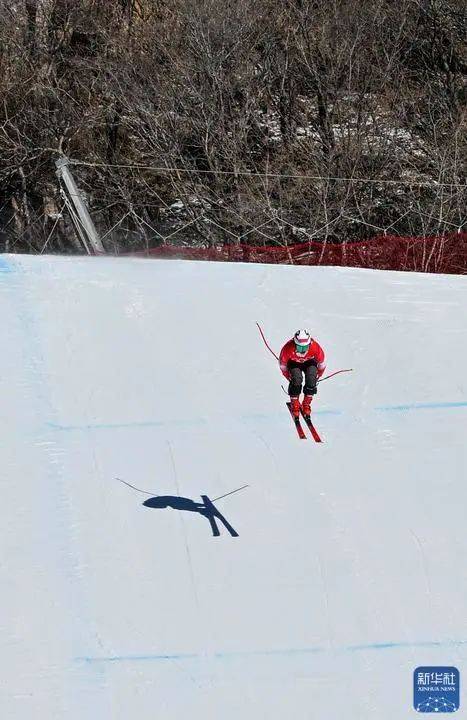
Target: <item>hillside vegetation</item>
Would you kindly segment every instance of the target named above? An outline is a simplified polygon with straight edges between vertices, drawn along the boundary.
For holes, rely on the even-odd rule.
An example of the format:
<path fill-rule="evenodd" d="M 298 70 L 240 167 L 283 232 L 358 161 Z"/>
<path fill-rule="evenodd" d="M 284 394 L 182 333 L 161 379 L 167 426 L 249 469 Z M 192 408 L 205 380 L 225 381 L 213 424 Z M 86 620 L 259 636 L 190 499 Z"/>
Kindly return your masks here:
<path fill-rule="evenodd" d="M 466 0 L 192 0 L 0 0 L 0 250 L 70 252 L 80 249 L 60 198 L 54 163 L 62 151 L 78 163 L 73 170 L 109 251 L 132 250 L 169 242 L 210 246 L 220 242 L 284 244 L 310 239 L 334 242 L 366 238 L 385 232 L 397 235 L 439 235 L 465 228 L 466 86 Z"/>

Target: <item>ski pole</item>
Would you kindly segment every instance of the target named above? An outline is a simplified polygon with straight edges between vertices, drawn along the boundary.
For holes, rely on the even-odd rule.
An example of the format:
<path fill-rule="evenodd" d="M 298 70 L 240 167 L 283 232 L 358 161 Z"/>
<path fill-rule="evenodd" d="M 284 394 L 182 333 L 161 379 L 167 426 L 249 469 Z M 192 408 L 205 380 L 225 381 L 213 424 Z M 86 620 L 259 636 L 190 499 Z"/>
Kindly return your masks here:
<path fill-rule="evenodd" d="M 322 378 L 317 381 L 318 383 L 321 382 L 341 373 L 343 373 L 353 371 L 353 369 L 344 369 L 332 373 Z"/>
<path fill-rule="evenodd" d="M 211 501 L 212 502 L 214 502 L 224 498 L 228 496 L 238 492 L 250 486 L 248 485 L 244 485 L 244 486 L 218 497 Z"/>
<path fill-rule="evenodd" d="M 154 497 L 160 497 L 156 493 L 152 493 L 145 490 L 140 489 L 123 480 L 120 478 L 116 478 L 116 481 L 117 480 L 131 488 L 143 494 Z"/>
<path fill-rule="evenodd" d="M 263 340 L 266 346 L 271 353 L 276 359 L 278 362 L 279 360 L 279 358 L 278 357 L 271 348 L 268 343 L 266 339 L 262 329 L 258 322 L 256 322 L 256 323 L 261 334 Z"/>

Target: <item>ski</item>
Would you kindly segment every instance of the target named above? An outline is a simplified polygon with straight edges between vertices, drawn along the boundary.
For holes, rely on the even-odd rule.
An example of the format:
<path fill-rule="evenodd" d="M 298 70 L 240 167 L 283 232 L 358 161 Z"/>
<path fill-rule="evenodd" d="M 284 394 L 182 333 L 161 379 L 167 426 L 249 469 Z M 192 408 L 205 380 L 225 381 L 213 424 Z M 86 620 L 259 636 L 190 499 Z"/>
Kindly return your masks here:
<path fill-rule="evenodd" d="M 306 435 L 301 425 L 300 420 L 299 418 L 295 418 L 292 412 L 291 404 L 292 403 L 288 402 L 286 404 L 289 410 L 291 416 L 296 428 L 297 432 L 298 435 L 300 439 L 307 439 Z"/>
<path fill-rule="evenodd" d="M 309 415 L 304 414 L 302 406 L 300 406 L 300 411 L 303 418 L 306 424 L 309 429 L 314 440 L 319 443 L 322 442 L 322 441 L 318 433 L 311 420 L 311 416 Z"/>

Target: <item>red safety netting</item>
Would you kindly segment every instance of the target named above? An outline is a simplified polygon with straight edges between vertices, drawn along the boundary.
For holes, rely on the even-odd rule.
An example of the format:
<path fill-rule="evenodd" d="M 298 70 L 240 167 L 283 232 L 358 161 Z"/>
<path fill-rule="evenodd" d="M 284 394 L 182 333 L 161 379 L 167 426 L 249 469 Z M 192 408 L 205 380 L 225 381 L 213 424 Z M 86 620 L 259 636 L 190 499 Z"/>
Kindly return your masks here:
<path fill-rule="evenodd" d="M 305 265 L 342 266 L 378 269 L 457 274 L 467 274 L 467 233 L 454 233 L 449 235 L 426 237 L 377 236 L 369 240 L 337 243 L 314 241 L 285 246 L 253 246 L 245 244 L 225 244 L 210 248 L 184 247 L 165 245 L 145 251 L 130 253 L 136 256 L 159 258 L 177 258 L 182 259 Z"/>

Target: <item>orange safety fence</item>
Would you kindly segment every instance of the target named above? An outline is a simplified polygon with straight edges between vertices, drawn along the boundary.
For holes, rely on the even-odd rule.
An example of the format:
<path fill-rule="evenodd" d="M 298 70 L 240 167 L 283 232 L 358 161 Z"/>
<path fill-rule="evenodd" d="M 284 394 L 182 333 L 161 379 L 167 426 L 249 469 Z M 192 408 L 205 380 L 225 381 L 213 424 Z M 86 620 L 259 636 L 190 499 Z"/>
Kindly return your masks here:
<path fill-rule="evenodd" d="M 250 262 L 261 263 L 358 267 L 376 269 L 456 274 L 467 274 L 467 231 L 440 236 L 422 237 L 376 236 L 372 239 L 361 241 L 333 242 L 313 241 L 283 246 L 254 246 L 246 244 L 223 244 L 207 248 L 185 246 L 163 245 L 143 251 L 132 252 L 131 256 L 234 262 Z"/>

